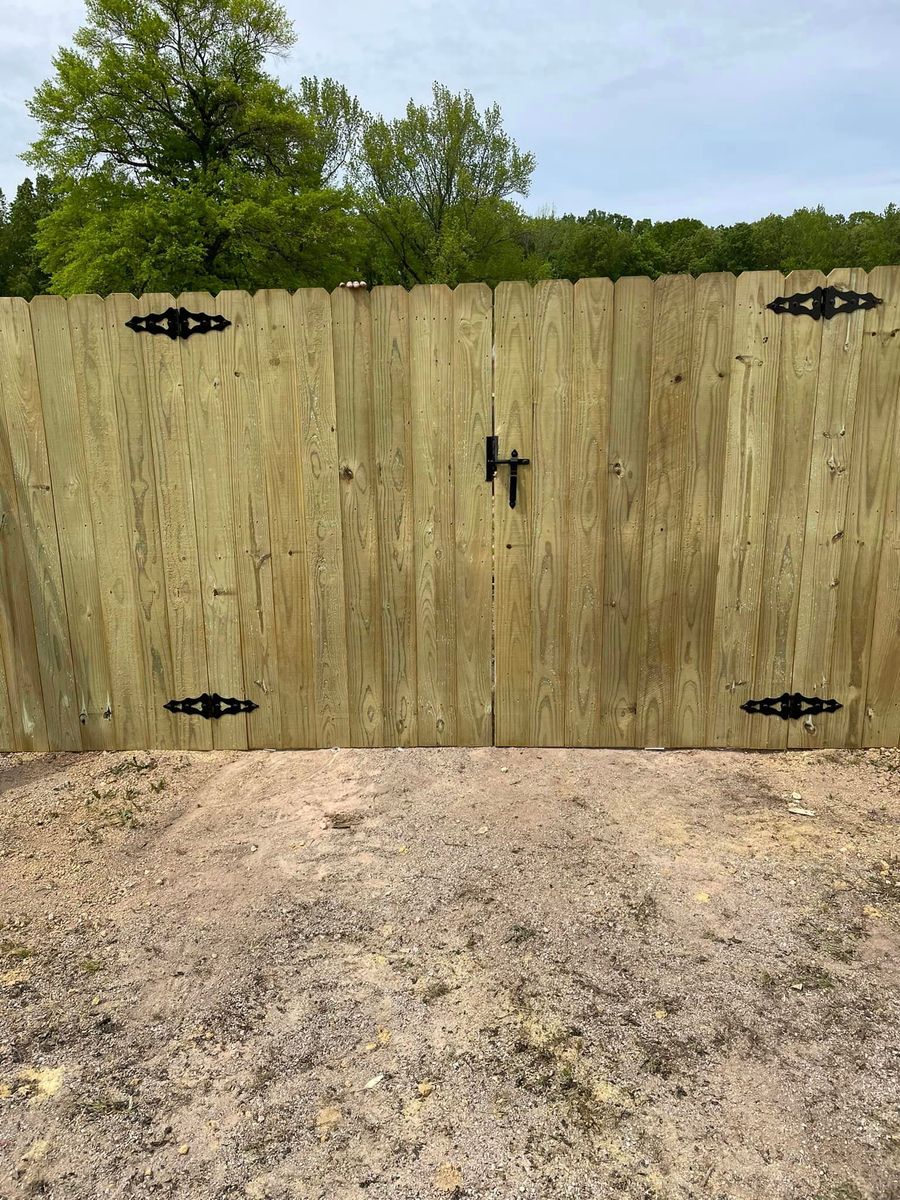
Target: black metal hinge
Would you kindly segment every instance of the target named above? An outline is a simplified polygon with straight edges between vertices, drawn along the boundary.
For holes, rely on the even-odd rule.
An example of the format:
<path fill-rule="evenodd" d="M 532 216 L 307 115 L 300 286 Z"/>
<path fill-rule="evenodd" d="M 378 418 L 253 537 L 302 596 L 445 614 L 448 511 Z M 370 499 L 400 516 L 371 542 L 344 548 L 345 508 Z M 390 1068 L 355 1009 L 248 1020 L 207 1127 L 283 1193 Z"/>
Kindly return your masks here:
<path fill-rule="evenodd" d="M 778 297 L 766 306 L 776 313 L 797 316 L 808 316 L 815 320 L 823 319 L 828 320 L 837 315 L 871 309 L 884 302 L 870 293 L 859 293 L 829 286 L 819 287 L 808 293 L 797 293 L 789 297 Z"/>
<path fill-rule="evenodd" d="M 822 699 L 818 697 L 809 698 L 799 693 L 785 693 L 778 697 L 769 697 L 759 700 L 750 700 L 740 706 L 749 713 L 771 716 L 777 716 L 784 720 L 797 719 L 802 717 L 834 712 L 843 707 L 836 699 Z"/>
<path fill-rule="evenodd" d="M 508 459 L 497 458 L 499 441 L 497 436 L 489 435 L 486 439 L 486 480 L 490 482 L 494 479 L 498 466 L 506 465 L 510 466 L 509 488 L 509 506 L 515 509 L 517 500 L 517 490 L 518 468 L 524 466 L 530 465 L 530 458 L 520 458 L 517 451 L 513 448 Z"/>
<path fill-rule="evenodd" d="M 224 698 L 218 694 L 205 693 L 197 697 L 189 697 L 182 700 L 170 700 L 163 707 L 171 712 L 200 716 L 205 719 L 218 719 L 224 715 L 236 715 L 250 712 L 258 708 L 257 704 L 248 699 Z"/>
<path fill-rule="evenodd" d="M 207 333 L 211 331 L 221 331 L 230 326 L 231 322 L 221 315 L 211 315 L 204 313 L 195 313 L 183 308 L 170 308 L 158 314 L 137 315 L 125 322 L 125 326 L 136 332 L 147 332 L 153 334 L 162 334 L 172 339 L 186 339 L 196 333 Z"/>

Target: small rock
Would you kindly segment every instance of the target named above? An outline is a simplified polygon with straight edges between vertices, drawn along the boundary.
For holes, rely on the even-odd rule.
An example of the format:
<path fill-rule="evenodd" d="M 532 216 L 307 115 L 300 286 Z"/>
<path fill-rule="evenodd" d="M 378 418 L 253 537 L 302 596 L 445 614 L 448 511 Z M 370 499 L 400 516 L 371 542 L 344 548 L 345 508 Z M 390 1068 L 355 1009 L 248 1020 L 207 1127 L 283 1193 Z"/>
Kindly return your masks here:
<path fill-rule="evenodd" d="M 183 1142 L 178 1148 L 178 1154 L 183 1155 L 188 1154 L 190 1149 L 189 1144 Z"/>

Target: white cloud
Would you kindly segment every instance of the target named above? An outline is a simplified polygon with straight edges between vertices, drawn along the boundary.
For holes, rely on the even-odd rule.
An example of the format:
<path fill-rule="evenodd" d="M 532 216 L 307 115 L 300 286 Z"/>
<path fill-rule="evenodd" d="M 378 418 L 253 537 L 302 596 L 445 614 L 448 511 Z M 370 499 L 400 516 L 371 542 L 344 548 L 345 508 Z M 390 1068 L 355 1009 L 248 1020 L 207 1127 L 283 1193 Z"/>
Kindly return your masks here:
<path fill-rule="evenodd" d="M 559 212 L 599 208 L 655 217 L 696 215 L 710 222 L 731 221 L 823 202 L 830 210 L 879 209 L 900 195 L 896 117 L 900 86 L 895 64 L 900 46 L 900 7 L 891 0 L 870 0 L 863 8 L 831 0 L 689 0 L 677 5 L 665 0 L 542 1 L 482 0 L 332 0 L 327 4 L 287 0 L 300 37 L 295 51 L 274 67 L 289 84 L 304 74 L 335 75 L 357 93 L 366 107 L 394 116 L 410 97 L 426 99 L 433 79 L 473 91 L 479 103 L 500 102 L 511 134 L 539 159 L 528 208 L 551 206 Z M 26 171 L 16 157 L 35 133 L 23 103 L 50 69 L 50 57 L 82 20 L 81 6 L 68 0 L 2 0 L 4 37 L 0 46 L 0 187 L 9 192 Z"/>

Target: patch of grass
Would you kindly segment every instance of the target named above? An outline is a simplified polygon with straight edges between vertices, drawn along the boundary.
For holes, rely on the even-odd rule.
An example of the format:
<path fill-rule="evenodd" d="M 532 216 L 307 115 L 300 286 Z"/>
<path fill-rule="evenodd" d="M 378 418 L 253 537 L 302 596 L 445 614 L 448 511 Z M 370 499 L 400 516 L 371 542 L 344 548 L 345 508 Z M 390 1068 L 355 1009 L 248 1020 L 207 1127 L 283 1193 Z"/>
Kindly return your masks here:
<path fill-rule="evenodd" d="M 142 761 L 138 759 L 137 755 L 134 755 L 129 758 L 121 761 L 113 766 L 108 773 L 114 777 L 118 777 L 130 773 L 138 774 L 152 770 L 157 766 L 157 760 L 152 758 Z"/>
<path fill-rule="evenodd" d="M 21 943 L 10 941 L 0 941 L 0 955 L 9 959 L 20 961 L 32 956 L 33 952 L 30 948 Z"/>
<path fill-rule="evenodd" d="M 536 929 L 524 925 L 514 924 L 511 928 L 506 938 L 504 939 L 506 943 L 510 943 L 516 945 L 522 945 L 538 935 Z"/>
<path fill-rule="evenodd" d="M 88 958 L 81 961 L 79 964 L 80 969 L 87 974 L 95 974 L 102 970 L 104 966 L 103 961 L 94 959 Z"/>
<path fill-rule="evenodd" d="M 167 779 L 164 777 L 150 782 L 150 788 L 151 792 L 158 794 L 166 790 L 168 786 Z"/>
<path fill-rule="evenodd" d="M 94 1097 L 79 1100 L 79 1106 L 84 1113 L 88 1115 L 102 1116 L 117 1112 L 127 1111 L 131 1106 L 131 1101 L 125 1097 L 109 1095 Z"/>
<path fill-rule="evenodd" d="M 889 855 L 887 859 L 879 860 L 871 866 L 868 874 L 869 888 L 882 900 L 895 900 L 900 901 L 900 855 Z"/>

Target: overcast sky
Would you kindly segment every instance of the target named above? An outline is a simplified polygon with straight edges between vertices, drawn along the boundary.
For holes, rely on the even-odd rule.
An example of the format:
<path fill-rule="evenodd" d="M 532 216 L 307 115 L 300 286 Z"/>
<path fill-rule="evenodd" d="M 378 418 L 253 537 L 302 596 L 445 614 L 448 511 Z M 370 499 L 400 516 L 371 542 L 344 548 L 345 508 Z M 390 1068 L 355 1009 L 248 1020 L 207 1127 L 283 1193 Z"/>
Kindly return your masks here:
<path fill-rule="evenodd" d="M 900 198 L 900 2 L 887 0 L 598 0 L 287 0 L 300 39 L 290 58 L 274 65 L 286 84 L 305 74 L 334 75 L 356 93 L 367 109 L 396 116 L 409 98 L 427 99 L 433 79 L 473 92 L 480 105 L 499 101 L 509 131 L 539 161 L 526 208 L 581 212 L 593 207 L 656 219 L 693 215 L 712 223 L 729 222 L 821 203 L 831 211 L 878 210 Z M 50 70 L 51 55 L 83 21 L 83 4 L 74 0 L 0 0 L 0 187 L 9 195 L 27 171 L 17 157 L 35 133 L 24 102 Z"/>

